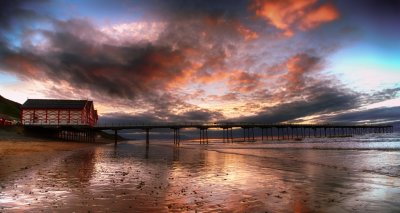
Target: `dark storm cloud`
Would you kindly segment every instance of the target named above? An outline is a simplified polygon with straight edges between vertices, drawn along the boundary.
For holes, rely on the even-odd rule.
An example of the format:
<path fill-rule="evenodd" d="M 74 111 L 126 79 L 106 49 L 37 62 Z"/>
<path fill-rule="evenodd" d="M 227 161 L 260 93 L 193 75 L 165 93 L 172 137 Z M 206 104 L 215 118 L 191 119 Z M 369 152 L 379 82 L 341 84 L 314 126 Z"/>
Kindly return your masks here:
<path fill-rule="evenodd" d="M 7 52 L 11 41 L 12 43 L 12 34 L 11 36 L 8 34 L 16 33 L 12 31 L 19 28 L 24 28 L 28 26 L 33 20 L 37 20 L 45 18 L 45 16 L 41 15 L 30 9 L 24 8 L 24 5 L 29 4 L 34 2 L 28 0 L 16 0 L 14 1 L 0 1 L 0 57 Z M 38 1 L 34 3 L 41 4 L 47 2 L 43 0 L 44 1 Z"/>
<path fill-rule="evenodd" d="M 78 92 L 86 90 L 93 91 L 95 99 L 107 103 L 119 101 L 132 108 L 145 109 L 133 117 L 123 114 L 108 114 L 102 119 L 108 121 L 142 122 L 147 121 L 182 121 L 193 122 L 225 119 L 220 112 L 201 108 L 191 104 L 174 90 L 188 84 L 206 84 L 225 80 L 228 91 L 213 98 L 222 101 L 241 101 L 246 98 L 257 103 L 246 103 L 251 112 L 258 110 L 257 115 L 237 119 L 258 122 L 270 122 L 291 121 L 302 117 L 324 113 L 340 112 L 395 97 L 399 89 L 390 89 L 370 95 L 353 92 L 334 80 L 326 81 L 324 76 L 318 75 L 324 67 L 325 59 L 329 53 L 322 48 L 308 52 L 294 45 L 293 51 L 279 67 L 279 73 L 265 73 L 252 69 L 254 61 L 244 67 L 255 72 L 237 68 L 229 59 L 232 55 L 246 62 L 246 58 L 238 54 L 240 44 L 256 39 L 261 35 L 253 30 L 254 12 L 248 8 L 252 1 L 240 1 L 222 0 L 218 1 L 196 0 L 192 1 L 182 0 L 161 1 L 151 0 L 140 5 L 146 10 L 144 14 L 153 20 L 166 22 L 166 26 L 156 40 L 147 42 L 141 41 L 136 43 L 120 41 L 96 27 L 92 22 L 82 19 L 73 19 L 59 20 L 54 17 L 45 18 L 47 23 L 51 23 L 51 27 L 43 29 L 33 29 L 25 24 L 18 25 L 22 42 L 21 47 L 14 47 L 5 36 L 14 22 L 29 23 L 30 17 L 36 19 L 42 17 L 34 11 L 26 9 L 23 5 L 37 2 L 21 1 L 0 3 L 0 24 L 5 24 L 0 39 L 0 69 L 15 73 L 23 78 L 55 82 L 61 84 L 66 82 Z M 311 23 L 313 29 L 331 19 L 324 18 L 322 23 L 317 12 Z M 270 78 L 269 74 L 281 77 L 276 84 L 270 87 L 264 83 Z M 264 108 L 259 102 L 266 102 L 271 100 L 278 105 Z M 44 43 L 38 46 L 33 37 L 43 38 Z M 337 10 L 330 5 L 327 11 Z M 249 52 L 248 58 L 253 57 Z M 330 44 L 325 44 L 333 49 Z"/>
<path fill-rule="evenodd" d="M 103 35 L 89 23 L 81 20 L 70 20 L 65 22 L 59 21 L 55 22 L 58 31 L 40 31 L 50 44 L 51 51 L 42 54 L 28 47 L 17 51 L 13 51 L 9 50 L 2 58 L 3 69 L 10 70 L 23 75 L 34 78 L 49 78 L 56 82 L 62 80 L 68 81 L 73 87 L 97 90 L 102 91 L 109 95 L 125 98 L 132 98 L 136 97 L 140 94 L 145 94 L 164 89 L 178 76 L 182 74 L 182 69 L 186 64 L 185 58 L 180 50 L 174 50 L 170 47 L 166 46 L 155 46 L 151 44 L 124 46 L 115 46 L 108 44 L 100 44 L 90 38 Z"/>
<path fill-rule="evenodd" d="M 295 97 L 305 96 L 302 100 L 292 101 L 279 104 L 273 107 L 267 107 L 261 110 L 253 116 L 242 117 L 238 120 L 244 120 L 250 122 L 275 123 L 276 122 L 291 122 L 296 121 L 302 117 L 332 113 L 337 115 L 327 116 L 323 116 L 316 119 L 322 122 L 354 122 L 372 120 L 385 122 L 390 121 L 395 121 L 400 119 L 399 108 L 383 108 L 367 110 L 355 112 L 346 112 L 346 111 L 395 98 L 400 90 L 400 88 L 385 89 L 372 94 L 357 92 L 346 89 L 334 82 L 325 81 L 314 85 L 305 87 L 301 91 L 295 91 L 287 96 L 291 100 Z"/>
<path fill-rule="evenodd" d="M 383 101 L 392 99 L 397 97 L 397 95 L 400 91 L 400 87 L 396 87 L 394 88 L 389 88 L 378 91 L 370 95 L 365 94 L 365 99 L 364 101 L 368 103 L 375 103 Z"/>
<path fill-rule="evenodd" d="M 129 124 L 140 124 L 147 121 L 148 122 L 159 123 L 163 121 L 163 120 L 158 118 L 155 114 L 151 113 L 141 113 L 133 115 L 129 114 L 121 113 L 109 113 L 102 115 L 99 119 L 99 124 L 114 124 L 118 125 Z"/>
<path fill-rule="evenodd" d="M 24 41 L 20 48 L 10 48 L 8 41 L 1 39 L 1 49 L 0 53 L 1 69 L 18 74 L 22 79 L 50 80 L 57 83 L 68 82 L 78 93 L 80 89 L 91 90 L 97 100 L 106 100 L 105 96 L 134 100 L 139 106 L 148 108 L 154 112 L 141 117 L 141 119 L 150 118 L 157 120 L 185 120 L 193 121 L 209 119 L 222 119 L 221 113 L 198 108 L 186 103 L 173 94 L 169 93 L 170 88 L 186 81 L 186 74 L 182 72 L 191 67 L 191 63 L 187 59 L 188 53 L 193 53 L 197 59 L 202 59 L 205 63 L 194 76 L 204 79 L 208 73 L 212 73 L 214 69 L 225 69 L 225 55 L 227 51 L 231 51 L 235 48 L 224 43 L 230 39 L 243 39 L 236 27 L 244 27 L 237 23 L 236 12 L 230 12 L 229 6 L 224 8 L 222 2 L 211 4 L 204 1 L 169 1 L 166 7 L 153 6 L 163 4 L 161 0 L 158 4 L 153 4 L 152 10 L 163 10 L 163 15 L 171 17 L 165 31 L 160 35 L 159 40 L 149 43 L 131 43 L 115 45 L 112 38 L 100 31 L 90 21 L 79 19 L 71 19 L 63 21 L 52 18 L 45 20 L 53 25 L 50 29 L 32 29 L 25 26 L 18 29 L 25 33 L 20 39 Z M 3 4 L 2 11 L 2 23 L 9 23 L 11 19 L 7 18 L 9 13 L 16 12 L 15 20 L 36 13 L 22 8 L 24 1 L 20 1 L 15 4 Z M 37 48 L 31 39 L 30 35 L 37 35 L 43 38 L 46 51 Z M 205 51 L 201 42 L 205 41 L 214 46 Z M 204 41 L 199 41 L 198 37 L 203 31 L 208 33 Z"/>
<path fill-rule="evenodd" d="M 392 99 L 396 97 L 400 90 L 398 87 L 384 89 L 371 94 L 353 91 L 347 88 L 335 79 L 324 80 L 324 78 L 315 79 L 314 75 L 308 75 L 313 72 L 318 76 L 318 72 L 325 68 L 324 57 L 307 53 L 300 53 L 288 59 L 281 67 L 286 67 L 287 71 L 283 79 L 286 84 L 285 90 L 276 92 L 272 91 L 264 92 L 258 96 L 265 101 L 279 102 L 276 106 L 263 108 L 256 112 L 254 116 L 240 117 L 239 120 L 244 120 L 250 122 L 275 123 L 276 122 L 293 122 L 303 117 L 309 116 L 333 113 L 333 114 L 340 113 L 368 105 Z M 335 121 L 333 116 L 331 119 L 320 118 L 324 121 Z"/>
<path fill-rule="evenodd" d="M 240 119 L 250 122 L 274 123 L 279 122 L 292 121 L 301 117 L 315 115 L 323 113 L 328 113 L 350 109 L 359 106 L 359 94 L 341 89 L 336 87 L 332 87 L 324 85 L 317 85 L 306 88 L 304 92 L 312 95 L 306 98 L 307 99 L 283 103 L 273 107 L 266 107 L 254 116 L 244 117 Z"/>
<path fill-rule="evenodd" d="M 192 110 L 179 114 L 175 114 L 166 112 L 162 118 L 159 113 L 150 111 L 145 113 L 140 113 L 135 115 L 120 113 L 110 113 L 103 115 L 100 119 L 100 123 L 104 123 L 127 124 L 131 124 L 150 123 L 148 122 L 154 123 L 177 122 L 200 122 L 219 121 L 223 119 L 223 115 L 219 112 L 215 112 L 205 109 L 197 109 L 196 110 Z"/>
<path fill-rule="evenodd" d="M 323 119 L 329 122 L 339 122 L 343 123 L 354 122 L 396 122 L 400 121 L 400 107 L 386 107 L 384 108 L 378 108 L 359 111 L 354 112 L 350 112 L 337 115 L 324 118 Z"/>
<path fill-rule="evenodd" d="M 97 29 L 89 21 L 76 19 L 61 21 L 53 19 L 53 30 L 29 30 L 34 34 L 39 35 L 45 38 L 50 51 L 46 52 L 40 52 L 29 43 L 29 38 L 25 38 L 26 41 L 21 49 L 13 50 L 3 48 L 1 59 L 3 69 L 17 73 L 23 77 L 43 79 L 49 78 L 55 82 L 66 81 L 76 88 L 99 90 L 109 95 L 125 98 L 136 98 L 142 95 L 146 97 L 150 94 L 166 90 L 175 82 L 183 78 L 183 70 L 191 66 L 185 57 L 188 51 L 200 52 L 204 49 L 197 38 L 207 24 L 205 20 L 194 24 L 187 19 L 169 23 L 166 31 L 162 33 L 159 40 L 153 43 L 143 44 L 133 44 L 120 46 L 112 45 L 112 42 L 101 43 L 109 38 Z M 203 1 L 170 1 L 166 10 L 178 16 L 184 16 L 196 11 L 204 17 L 223 21 L 212 29 L 217 35 L 206 40 L 214 45 L 207 53 L 203 52 L 201 58 L 206 61 L 198 74 L 200 76 L 212 71 L 208 69 L 224 67 L 224 55 L 228 47 L 223 42 L 230 38 L 232 33 L 226 29 L 235 30 L 234 26 L 229 23 L 229 15 L 224 11 L 219 10 L 224 4 L 220 2 L 216 4 L 207 4 Z M 4 5 L 17 11 L 18 6 Z M 227 34 L 217 41 L 215 40 L 224 33 Z"/>
<path fill-rule="evenodd" d="M 189 111 L 182 114 L 177 117 L 179 121 L 180 120 L 189 122 L 210 121 L 216 120 L 220 120 L 224 117 L 223 116 L 221 113 L 217 112 L 210 111 L 210 110 L 203 109 L 201 110 Z"/>
<path fill-rule="evenodd" d="M 20 23 L 31 21 L 34 19 L 42 18 L 45 17 L 31 10 L 23 7 L 26 5 L 32 4 L 32 3 L 36 4 L 40 4 L 48 2 L 47 0 L 34 1 L 26 0 L 18 0 L 8 1 L 4 0 L 6 1 L 0 1 L 0 21 L 1 29 L 3 30 L 7 30 L 11 28 L 12 26 L 22 24 Z"/>

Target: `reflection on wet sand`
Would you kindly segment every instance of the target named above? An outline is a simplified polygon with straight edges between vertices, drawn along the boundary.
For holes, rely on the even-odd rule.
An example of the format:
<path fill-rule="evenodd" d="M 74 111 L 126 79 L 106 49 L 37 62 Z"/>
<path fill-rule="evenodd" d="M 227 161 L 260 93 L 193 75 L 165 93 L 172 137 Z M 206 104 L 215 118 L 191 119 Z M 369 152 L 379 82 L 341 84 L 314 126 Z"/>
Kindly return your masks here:
<path fill-rule="evenodd" d="M 374 158 L 368 154 L 355 151 L 321 150 L 270 150 L 250 149 L 238 145 L 202 146 L 187 144 L 177 147 L 164 142 L 153 143 L 147 147 L 143 141 L 122 143 L 117 146 L 106 146 L 80 150 L 69 156 L 50 163 L 45 167 L 33 171 L 15 180 L 15 184 L 9 183 L 2 189 L 0 206 L 9 211 L 52 210 L 75 211 L 93 211 L 97 212 L 118 211 L 174 212 L 193 211 L 258 212 L 262 211 L 275 212 L 322 212 L 383 211 L 400 211 L 399 201 L 393 199 L 400 196 L 400 177 L 389 177 L 384 175 L 353 169 L 350 162 L 364 158 Z M 394 152 L 386 159 L 388 166 L 400 158 L 398 152 Z M 340 162 L 335 164 L 328 161 L 343 158 L 347 163 Z M 323 161 L 321 156 L 328 158 Z"/>

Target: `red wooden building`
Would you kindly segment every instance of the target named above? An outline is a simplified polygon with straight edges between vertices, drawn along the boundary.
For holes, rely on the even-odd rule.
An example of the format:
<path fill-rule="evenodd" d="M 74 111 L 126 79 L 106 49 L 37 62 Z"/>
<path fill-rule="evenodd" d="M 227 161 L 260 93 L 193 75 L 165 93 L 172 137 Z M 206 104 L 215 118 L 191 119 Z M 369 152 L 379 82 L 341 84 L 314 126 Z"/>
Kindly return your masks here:
<path fill-rule="evenodd" d="M 21 123 L 24 125 L 39 125 L 43 126 L 48 125 L 64 125 L 62 126 L 71 125 L 93 126 L 97 123 L 98 117 L 97 112 L 94 108 L 93 101 L 83 100 L 69 100 L 47 99 L 29 99 L 21 106 Z"/>

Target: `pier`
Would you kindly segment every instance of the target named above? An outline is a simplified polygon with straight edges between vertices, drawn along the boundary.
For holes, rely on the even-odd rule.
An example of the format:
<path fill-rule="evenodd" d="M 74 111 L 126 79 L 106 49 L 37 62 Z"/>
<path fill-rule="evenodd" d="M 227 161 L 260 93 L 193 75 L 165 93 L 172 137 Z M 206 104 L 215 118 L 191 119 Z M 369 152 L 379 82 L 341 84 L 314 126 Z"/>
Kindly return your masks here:
<path fill-rule="evenodd" d="M 222 136 L 221 138 L 224 143 L 231 143 L 235 141 L 252 142 L 256 141 L 255 130 L 261 131 L 261 140 L 300 140 L 313 137 L 315 138 L 346 137 L 351 137 L 355 135 L 359 135 L 371 133 L 389 133 L 393 132 L 393 126 L 389 125 L 347 125 L 325 124 L 268 124 L 246 123 L 208 123 L 204 124 L 196 123 L 185 123 L 179 124 L 170 123 L 166 124 L 144 124 L 122 125 L 98 125 L 91 128 L 94 130 L 110 130 L 114 131 L 114 135 L 115 145 L 117 145 L 118 139 L 118 131 L 125 130 L 143 130 L 146 135 L 146 144 L 150 144 L 150 131 L 156 129 L 172 129 L 173 131 L 174 144 L 179 145 L 181 140 L 180 131 L 182 129 L 199 129 L 199 144 L 209 144 L 209 136 L 208 131 L 211 129 L 218 131 L 222 131 Z M 234 139 L 233 131 L 237 132 L 240 128 L 243 132 L 242 137 Z"/>
<path fill-rule="evenodd" d="M 364 125 L 310 124 L 272 124 L 242 123 L 176 123 L 154 124 L 118 124 L 89 126 L 75 125 L 36 125 L 24 125 L 33 132 L 39 132 L 42 134 L 46 134 L 52 137 L 67 141 L 72 141 L 95 142 L 97 132 L 105 130 L 112 131 L 113 139 L 116 146 L 119 138 L 118 132 L 124 130 L 142 130 L 145 135 L 146 146 L 150 144 L 151 131 L 163 129 L 169 129 L 173 131 L 173 144 L 179 145 L 181 141 L 181 129 L 188 129 L 199 130 L 199 135 L 198 140 L 199 144 L 209 144 L 209 129 L 218 133 L 218 137 L 225 143 L 242 142 L 254 142 L 257 138 L 262 141 L 299 140 L 306 138 L 323 138 L 346 137 L 351 137 L 355 135 L 360 135 L 372 133 L 393 133 L 393 125 Z"/>

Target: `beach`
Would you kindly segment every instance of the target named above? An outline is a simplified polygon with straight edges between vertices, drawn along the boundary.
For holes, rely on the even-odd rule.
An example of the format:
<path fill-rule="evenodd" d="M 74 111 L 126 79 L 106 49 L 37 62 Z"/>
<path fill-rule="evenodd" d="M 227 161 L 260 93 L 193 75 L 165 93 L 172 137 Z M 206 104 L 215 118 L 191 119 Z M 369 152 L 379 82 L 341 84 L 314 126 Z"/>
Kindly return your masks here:
<path fill-rule="evenodd" d="M 21 128 L 10 128 L 6 129 L 1 129 L 0 134 L 0 184 L 20 173 L 19 172 L 44 165 L 48 162 L 54 159 L 62 157 L 69 154 L 74 151 L 85 148 L 98 146 L 105 143 L 110 142 L 104 139 L 101 139 L 96 143 L 69 142 L 51 139 L 41 138 L 26 136 Z"/>
<path fill-rule="evenodd" d="M 400 211 L 400 181 L 399 168 L 400 156 L 398 135 L 387 134 L 380 136 L 364 136 L 356 138 L 326 139 L 312 139 L 303 142 L 287 141 L 243 143 L 245 142 L 225 143 L 212 139 L 208 145 L 201 145 L 196 141 L 183 141 L 179 147 L 174 146 L 172 141 L 158 140 L 151 141 L 148 147 L 143 140 L 120 142 L 116 148 L 113 144 L 99 145 L 74 144 L 60 145 L 51 144 L 35 154 L 30 153 L 35 156 L 41 155 L 40 160 L 30 160 L 26 169 L 21 163 L 12 174 L 5 177 L 1 183 L 0 203 L 1 211 L 10 212 L 30 211 L 93 212 L 286 212 L 393 212 Z M 3 166 L 12 158 L 2 155 Z M 43 154 L 52 149 L 54 154 Z M 22 158 L 26 154 L 19 154 Z M 382 142 L 376 146 L 377 141 Z"/>

